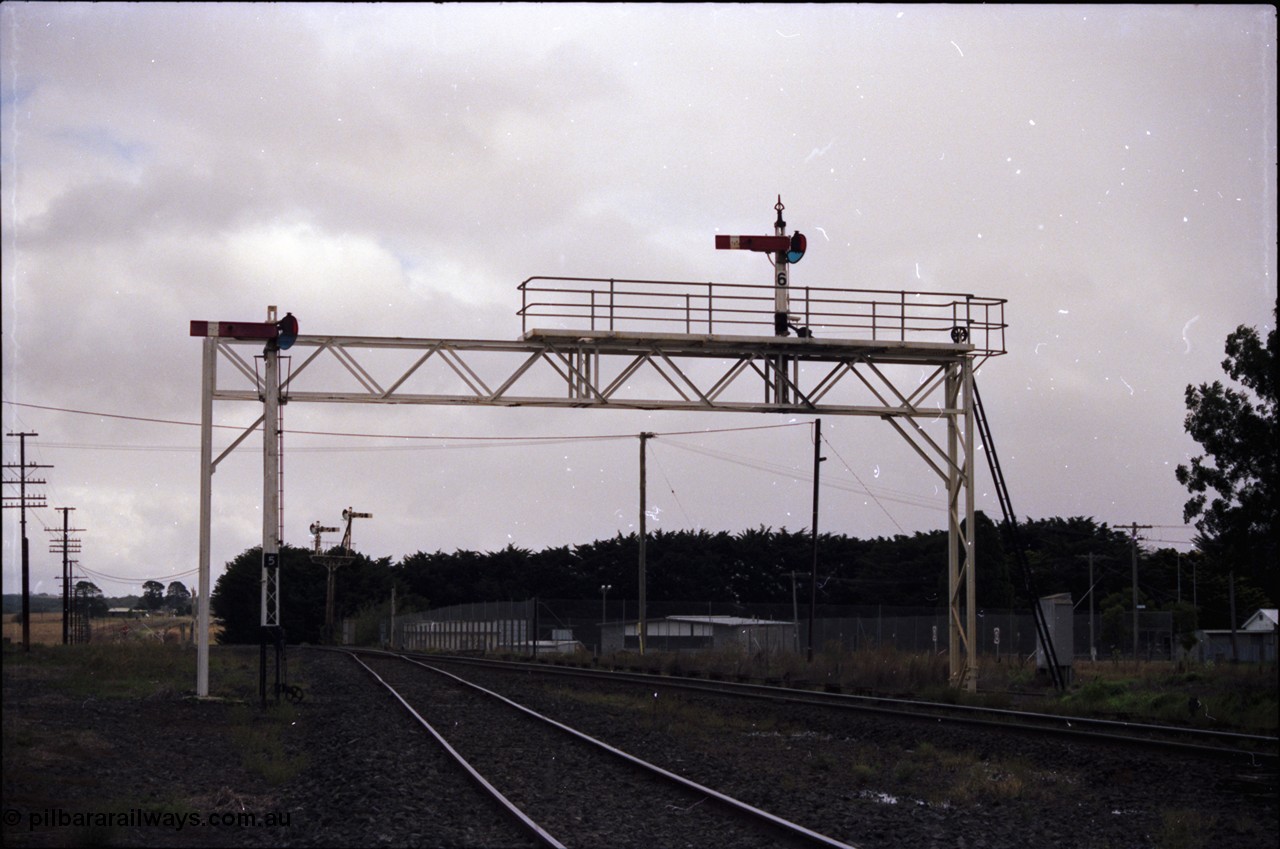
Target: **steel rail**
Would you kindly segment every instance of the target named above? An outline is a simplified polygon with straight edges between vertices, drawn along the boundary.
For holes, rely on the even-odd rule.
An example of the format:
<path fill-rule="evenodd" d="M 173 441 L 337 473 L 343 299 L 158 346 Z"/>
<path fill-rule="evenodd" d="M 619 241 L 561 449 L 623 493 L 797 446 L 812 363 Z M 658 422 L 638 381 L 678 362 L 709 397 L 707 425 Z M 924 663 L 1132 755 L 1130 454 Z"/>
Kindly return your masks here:
<path fill-rule="evenodd" d="M 565 845 L 547 832 L 536 822 L 529 817 L 486 779 L 424 718 L 387 682 L 353 652 L 345 652 L 361 666 L 396 699 L 466 773 L 476 783 L 516 819 L 517 823 L 543 845 L 557 849 L 568 849 Z"/>
<path fill-rule="evenodd" d="M 873 713 L 923 721 L 945 722 L 1002 730 L 1053 734 L 1093 742 L 1117 743 L 1180 751 L 1197 756 L 1245 760 L 1252 764 L 1278 761 L 1279 737 L 1067 715 L 950 704 L 888 697 L 833 693 L 764 684 L 703 680 L 655 674 L 561 667 L 469 657 L 431 657 L 432 662 L 452 663 L 567 677 L 658 685 L 677 689 Z M 1270 752 L 1238 747 L 1259 745 L 1271 747 Z"/>
<path fill-rule="evenodd" d="M 857 849 L 857 847 L 834 839 L 677 774 L 628 753 L 535 711 L 504 696 L 430 664 L 418 658 L 396 652 L 361 650 L 360 653 L 377 655 L 390 659 L 398 659 L 445 677 L 503 703 L 580 741 L 592 745 L 629 764 L 683 788 L 705 796 L 752 820 L 814 845 L 836 849 Z M 432 727 L 413 710 L 394 688 L 356 657 L 356 651 L 347 651 L 351 656 L 367 669 L 445 746 L 454 751 Z M 467 770 L 479 781 L 485 780 L 466 763 Z M 465 764 L 460 755 L 454 754 L 458 760 Z M 486 780 L 485 787 L 491 788 Z"/>
<path fill-rule="evenodd" d="M 773 827 L 821 846 L 848 849 L 857 848 L 831 838 L 679 775 L 628 753 L 535 711 L 508 698 L 415 658 L 400 655 L 402 660 L 451 679 L 458 683 L 498 700 L 579 740 L 597 747 L 635 766 L 695 792 L 705 795 L 753 819 L 761 820 Z"/>

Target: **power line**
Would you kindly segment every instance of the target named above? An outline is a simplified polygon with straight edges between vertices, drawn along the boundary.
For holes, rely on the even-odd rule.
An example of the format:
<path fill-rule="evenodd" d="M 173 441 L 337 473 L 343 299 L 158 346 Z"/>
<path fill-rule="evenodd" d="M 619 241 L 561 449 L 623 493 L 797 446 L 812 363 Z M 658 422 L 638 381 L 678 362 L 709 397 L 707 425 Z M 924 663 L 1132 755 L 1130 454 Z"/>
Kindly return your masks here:
<path fill-rule="evenodd" d="M 808 482 L 812 480 L 811 475 L 798 470 L 796 467 L 773 463 L 698 446 L 686 445 L 668 440 L 665 444 L 687 451 L 727 462 L 744 467 L 788 477 L 800 482 Z M 909 506 L 941 510 L 933 500 L 912 493 L 884 488 L 880 489 L 880 495 L 876 496 L 850 468 L 850 472 L 858 481 L 859 486 L 855 487 L 847 482 L 829 479 L 823 482 L 825 486 L 843 491 L 899 503 Z M 896 491 L 897 495 L 883 494 Z"/>
<path fill-rule="evenodd" d="M 391 439 L 486 443 L 498 442 L 515 444 L 534 443 L 621 440 L 634 438 L 634 433 L 505 437 L 429 435 L 415 434 L 378 434 L 374 433 L 302 430 L 289 430 L 292 435 Z M 201 427 L 199 422 L 155 418 L 8 401 L 3 401 L 7 405 L 41 410 L 149 423 L 193 427 Z M 657 436 L 681 436 L 754 431 L 806 426 L 806 421 L 780 424 L 725 428 L 712 428 L 690 431 L 657 432 Z M 241 426 L 215 424 L 211 427 L 222 429 L 245 430 Z M 71 443 L 66 447 L 75 447 L 83 444 Z M 159 450 L 168 450 L 170 446 L 159 446 Z M 133 450 L 148 450 L 148 445 Z M 337 448 L 321 450 L 345 450 Z M 396 446 L 386 446 L 390 450 Z"/>
<path fill-rule="evenodd" d="M 654 453 L 654 459 L 672 496 L 687 522 L 691 525 L 695 524 L 682 503 L 674 487 L 671 482 L 659 457 Z"/>
<path fill-rule="evenodd" d="M 888 511 L 880 500 L 861 479 L 830 442 L 824 438 L 824 441 L 854 478 L 865 489 L 867 493 L 881 510 L 899 530 L 904 536 L 906 532 L 898 522 L 894 516 Z"/>

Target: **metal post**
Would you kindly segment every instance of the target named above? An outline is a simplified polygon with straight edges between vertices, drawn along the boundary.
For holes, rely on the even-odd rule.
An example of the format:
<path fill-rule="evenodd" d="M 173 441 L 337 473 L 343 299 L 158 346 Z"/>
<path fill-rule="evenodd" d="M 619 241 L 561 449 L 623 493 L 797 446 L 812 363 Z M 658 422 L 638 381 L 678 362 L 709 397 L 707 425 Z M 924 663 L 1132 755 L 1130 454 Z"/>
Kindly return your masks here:
<path fill-rule="evenodd" d="M 793 649 L 797 654 L 799 650 L 798 619 L 798 611 L 797 588 L 796 581 L 797 573 L 793 571 L 787 574 L 791 577 L 793 609 Z"/>
<path fill-rule="evenodd" d="M 649 432 L 639 433 L 640 444 L 639 491 L 640 506 L 639 513 L 639 530 L 638 553 L 639 568 L 638 581 L 638 623 L 637 632 L 639 653 L 642 657 L 645 653 L 647 604 L 646 599 L 646 539 L 647 533 L 646 510 L 646 442 L 655 435 Z"/>
<path fill-rule="evenodd" d="M 324 643 L 331 645 L 336 644 L 335 617 L 335 596 L 336 582 L 335 578 L 336 564 L 327 563 L 325 620 L 324 625 Z"/>
<path fill-rule="evenodd" d="M 262 650 L 260 676 L 260 696 L 264 705 L 267 701 L 266 678 L 266 643 L 269 639 L 274 646 L 275 668 L 273 686 L 273 697 L 278 701 L 281 690 L 284 641 L 280 623 L 280 573 L 279 554 L 280 532 L 279 489 L 279 355 L 276 340 L 269 340 L 264 348 L 263 415 L 263 530 L 260 615 Z"/>
<path fill-rule="evenodd" d="M 600 639 L 598 649 L 598 654 L 603 654 L 603 647 L 604 627 L 607 615 L 606 601 L 607 593 L 612 587 L 612 585 L 602 584 L 600 588 L 602 596 L 602 611 L 601 618 Z"/>
<path fill-rule="evenodd" d="M 1091 551 L 1088 555 L 1089 569 L 1089 637 L 1090 657 L 1092 661 L 1096 661 L 1097 657 L 1095 640 L 1094 613 L 1095 600 L 1094 593 L 1095 588 L 1094 583 L 1094 555 Z"/>
<path fill-rule="evenodd" d="M 976 541 L 974 475 L 974 433 L 973 366 L 972 359 L 965 357 L 962 362 L 961 370 L 963 409 L 963 429 L 964 433 L 962 475 L 965 494 L 964 550 L 966 594 L 968 645 L 968 676 L 963 685 L 969 692 L 977 692 L 978 666 L 976 647 L 974 641 L 977 629 L 976 580 Z"/>
<path fill-rule="evenodd" d="M 958 544 L 960 531 L 957 513 L 960 481 L 960 471 L 953 462 L 957 452 L 958 437 L 956 417 L 953 413 L 947 420 L 947 455 L 952 461 L 947 468 L 948 506 L 948 585 L 949 607 L 949 675 L 952 686 L 962 687 L 966 669 L 965 660 L 968 654 L 968 640 L 961 617 L 962 605 L 962 576 Z M 945 405 L 954 410 L 957 393 L 955 367 L 948 367 L 946 376 Z"/>
<path fill-rule="evenodd" d="M 208 697 L 210 561 L 211 535 L 211 503 L 213 466 L 212 459 L 212 436 L 213 394 L 216 382 L 216 338 L 205 338 L 203 342 L 202 367 L 200 509 L 197 617 L 197 670 L 196 693 L 198 698 Z"/>
<path fill-rule="evenodd" d="M 263 531 L 260 624 L 264 626 L 279 626 L 279 572 L 278 563 L 279 541 L 279 417 L 279 396 L 278 349 L 274 341 L 269 341 L 264 351 L 263 418 L 263 456 L 264 482 L 262 520 Z"/>
<path fill-rule="evenodd" d="M 787 257 L 785 249 L 775 252 L 775 336 L 788 336 L 789 312 L 789 303 Z M 782 217 L 783 205 L 779 197 L 775 209 L 777 213 L 775 224 L 775 236 L 785 236 L 786 223 Z M 785 366 L 785 360 L 780 357 L 778 362 L 779 372 L 778 379 L 780 383 Z"/>

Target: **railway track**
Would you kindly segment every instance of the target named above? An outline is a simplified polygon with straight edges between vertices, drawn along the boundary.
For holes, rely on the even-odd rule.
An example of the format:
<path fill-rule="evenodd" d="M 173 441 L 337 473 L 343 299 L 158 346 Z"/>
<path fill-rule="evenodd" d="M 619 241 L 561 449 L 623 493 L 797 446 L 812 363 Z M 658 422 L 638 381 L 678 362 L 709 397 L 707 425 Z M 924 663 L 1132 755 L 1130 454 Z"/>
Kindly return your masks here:
<path fill-rule="evenodd" d="M 1109 846 L 1155 849 L 1170 845 L 1262 845 L 1275 831 L 1276 772 L 1243 759 L 1154 746 L 1127 747 L 1029 731 L 1003 730 L 879 712 L 833 709 L 809 692 L 777 687 L 749 697 L 717 691 L 723 682 L 655 675 L 628 678 L 577 675 L 585 670 L 537 663 L 490 670 L 432 655 L 411 655 L 468 679 L 653 764 L 861 849 L 954 848 L 959 840 L 996 849 L 1074 849 Z M 346 845 L 524 846 L 536 843 L 471 786 L 434 741 L 343 649 L 303 649 L 296 668 L 309 696 L 300 707 L 297 744 L 311 757 L 311 766 L 286 793 L 290 809 L 305 813 L 299 843 Z M 631 833 L 646 826 L 628 818 L 640 804 L 618 780 L 604 779 L 563 787 L 563 796 L 578 795 L 583 814 L 563 835 L 535 815 L 555 838 L 569 845 L 718 845 L 691 828 L 692 817 L 712 804 L 707 800 L 678 815 L 684 840 L 593 840 L 578 828 L 594 828 L 597 810 Z M 560 741 L 528 761 L 493 760 L 480 770 L 496 785 L 561 775 Z M 780 838 L 756 836 L 745 845 L 788 845 Z M 515 723 L 510 715 L 487 724 L 504 732 Z M 373 664 L 389 654 L 358 651 Z M 529 747 L 519 732 L 506 748 Z"/>
<path fill-rule="evenodd" d="M 347 652 L 370 673 L 459 764 L 462 769 L 540 845 L 556 847 L 746 846 L 847 847 L 851 845 L 797 824 L 629 754 L 423 660 L 389 653 Z"/>
<path fill-rule="evenodd" d="M 456 656 L 432 656 L 432 662 L 438 665 L 525 673 L 553 679 L 624 683 L 689 692 L 827 708 L 861 714 L 1012 733 L 1055 737 L 1093 745 L 1120 746 L 1176 753 L 1199 758 L 1217 759 L 1274 772 L 1280 759 L 1280 738 L 1192 727 L 1161 725 L 1024 711 L 943 704 L 917 700 L 832 693 L 766 684 L 740 683 L 631 672 L 602 670 Z"/>

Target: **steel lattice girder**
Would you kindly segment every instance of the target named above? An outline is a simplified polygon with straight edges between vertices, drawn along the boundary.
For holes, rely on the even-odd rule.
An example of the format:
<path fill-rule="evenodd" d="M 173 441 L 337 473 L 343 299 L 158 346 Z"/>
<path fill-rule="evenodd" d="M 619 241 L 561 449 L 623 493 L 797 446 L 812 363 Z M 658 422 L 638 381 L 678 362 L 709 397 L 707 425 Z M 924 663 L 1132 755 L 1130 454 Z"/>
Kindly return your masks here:
<path fill-rule="evenodd" d="M 977 671 L 974 634 L 973 455 L 972 382 L 976 358 L 986 356 L 968 343 L 839 340 L 787 337 L 677 335 L 534 329 L 515 341 L 345 336 L 298 336 L 286 361 L 305 351 L 296 367 L 281 366 L 280 403 L 396 404 L 619 409 L 877 416 L 889 422 L 945 483 L 948 493 L 951 683 L 973 689 Z M 208 548 L 208 492 L 214 467 L 264 421 L 260 416 L 214 460 L 210 432 L 213 400 L 265 402 L 266 380 L 238 349 L 261 341 L 224 338 L 206 338 L 202 449 L 201 591 L 206 593 Z M 221 387 L 217 378 L 217 359 L 227 359 L 243 388 Z M 947 445 L 941 445 L 926 432 L 919 420 L 947 420 Z M 197 692 L 207 691 L 207 667 L 202 663 L 197 676 Z M 889 368 L 914 370 L 914 382 Z"/>
<path fill-rule="evenodd" d="M 534 331 L 519 341 L 416 339 L 376 337 L 298 337 L 292 351 L 307 351 L 281 384 L 288 402 L 573 407 L 761 412 L 937 418 L 958 411 L 935 403 L 925 404 L 942 384 L 946 367 L 966 359 L 973 348 L 962 344 L 865 343 L 808 339 L 597 334 L 563 331 Z M 250 341 L 219 339 L 217 349 L 243 379 L 241 389 L 219 386 L 213 394 L 217 400 L 260 401 L 263 384 L 254 367 L 235 350 Z M 926 371 L 911 392 L 900 391 L 883 366 L 913 366 Z"/>

